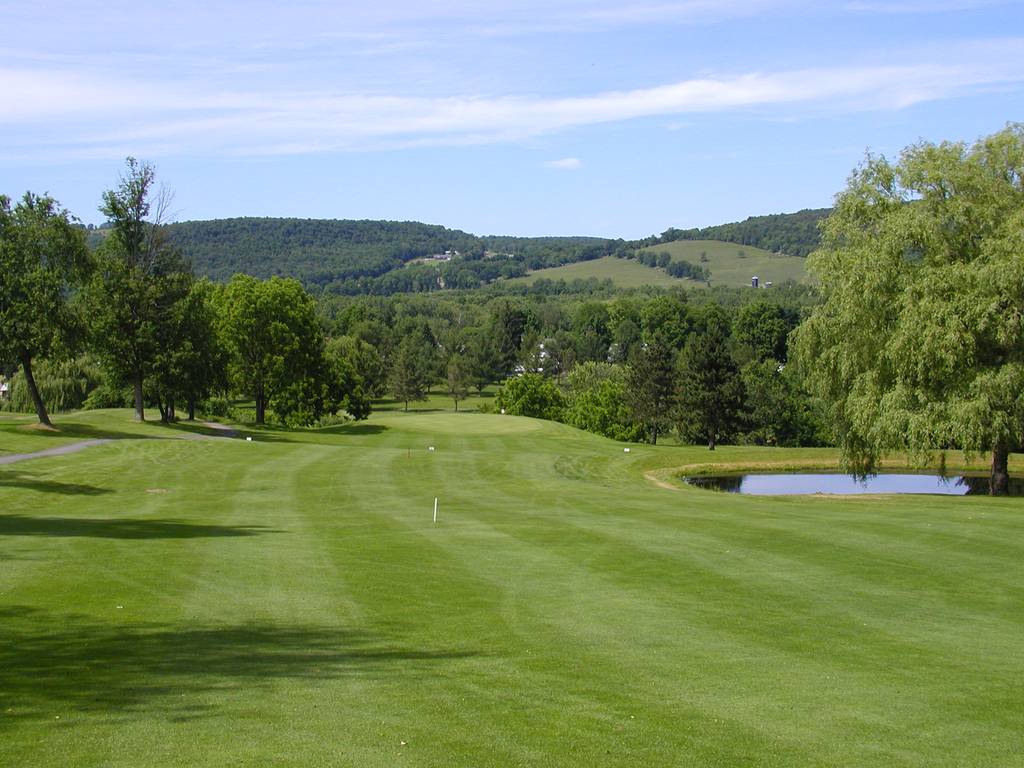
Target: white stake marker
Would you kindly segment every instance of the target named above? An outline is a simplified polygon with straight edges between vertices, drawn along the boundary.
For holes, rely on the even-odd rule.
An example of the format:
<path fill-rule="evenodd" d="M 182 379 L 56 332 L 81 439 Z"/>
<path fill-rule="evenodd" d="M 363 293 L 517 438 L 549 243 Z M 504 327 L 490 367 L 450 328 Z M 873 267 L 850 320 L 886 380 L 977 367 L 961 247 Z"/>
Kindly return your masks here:
<path fill-rule="evenodd" d="M 437 520 L 438 498 L 436 496 L 434 500 L 433 518 L 433 522 L 436 524 Z"/>

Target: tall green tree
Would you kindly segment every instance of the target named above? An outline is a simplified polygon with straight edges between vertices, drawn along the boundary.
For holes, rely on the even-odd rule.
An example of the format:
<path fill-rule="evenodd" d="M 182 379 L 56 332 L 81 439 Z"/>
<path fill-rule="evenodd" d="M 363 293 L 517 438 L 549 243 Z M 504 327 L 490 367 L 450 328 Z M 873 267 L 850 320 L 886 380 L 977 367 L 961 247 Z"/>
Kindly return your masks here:
<path fill-rule="evenodd" d="M 782 362 L 786 362 L 786 344 L 790 327 L 781 308 L 764 300 L 760 300 L 744 306 L 738 311 L 733 319 L 733 335 L 738 342 L 750 348 L 756 360 L 772 358 Z"/>
<path fill-rule="evenodd" d="M 729 350 L 726 337 L 718 326 L 712 326 L 710 331 L 692 336 L 678 361 L 675 422 L 681 437 L 686 440 L 705 441 L 711 451 L 719 442 L 730 438 L 743 426 L 744 388 L 738 367 Z"/>
<path fill-rule="evenodd" d="M 990 490 L 994 495 L 1008 492 L 1008 452 L 1021 446 L 1024 416 L 1024 126 L 1017 123 L 970 146 L 960 143 L 919 143 L 904 150 L 897 163 L 871 156 L 855 171 L 823 228 L 823 247 L 810 258 L 809 268 L 821 285 L 823 301 L 798 330 L 796 348 L 810 388 L 826 402 L 848 470 L 860 474 L 872 472 L 885 451 L 907 451 L 924 459 L 933 449 L 952 447 L 991 454 Z"/>
<path fill-rule="evenodd" d="M 496 350 L 499 378 L 506 376 L 514 370 L 520 354 L 524 336 L 530 329 L 534 329 L 537 325 L 532 313 L 520 306 L 506 299 L 497 303 L 493 310 L 489 325 L 489 336 L 493 341 Z"/>
<path fill-rule="evenodd" d="M 35 358 L 50 354 L 70 320 L 67 302 L 68 293 L 85 280 L 92 265 L 82 230 L 73 225 L 70 214 L 51 198 L 26 193 L 12 210 L 8 198 L 0 196 L 0 357 L 15 361 L 20 365 L 40 424 L 51 426 L 49 414 L 34 377 L 32 363 Z"/>
<path fill-rule="evenodd" d="M 392 363 L 390 382 L 391 390 L 396 400 L 404 402 L 404 410 L 408 411 L 409 401 L 425 400 L 428 387 L 433 375 L 433 359 L 425 348 L 422 338 L 415 335 L 410 335 L 403 338 L 396 349 Z"/>
<path fill-rule="evenodd" d="M 670 427 L 674 390 L 673 352 L 666 344 L 655 341 L 645 344 L 635 356 L 627 371 L 627 401 L 634 421 L 643 426 L 651 445 L 655 445 L 659 436 Z"/>
<path fill-rule="evenodd" d="M 218 334 L 218 319 L 217 310 L 221 288 L 207 280 L 193 281 L 190 276 L 182 273 L 178 277 L 179 297 L 165 311 L 157 327 L 157 349 L 146 383 L 147 390 L 156 401 L 163 421 L 176 420 L 176 406 L 178 402 L 186 404 L 189 420 L 194 420 L 197 403 L 215 391 L 226 387 L 228 354 Z"/>
<path fill-rule="evenodd" d="M 380 397 L 386 392 L 387 380 L 384 364 L 376 348 L 362 339 L 354 336 L 342 336 L 327 341 L 327 352 L 330 357 L 342 359 L 347 362 L 361 382 L 364 393 L 371 397 Z"/>
<path fill-rule="evenodd" d="M 262 281 L 247 275 L 235 275 L 223 291 L 219 315 L 220 335 L 230 354 L 230 372 L 237 385 L 252 396 L 255 402 L 257 424 L 265 424 L 267 408 L 277 401 L 281 416 L 302 412 L 311 415 L 315 409 L 315 400 L 321 393 L 318 385 L 314 385 L 322 368 L 324 343 L 314 301 L 296 280 L 275 277 Z"/>
<path fill-rule="evenodd" d="M 91 341 L 114 380 L 132 386 L 136 419 L 144 420 L 144 380 L 151 374 L 152 364 L 168 331 L 160 325 L 171 320 L 171 307 L 183 296 L 182 287 L 188 281 L 189 267 L 168 243 L 162 222 L 170 196 L 155 187 L 155 170 L 151 165 L 128 158 L 127 167 L 116 189 L 105 191 L 101 209 L 110 224 L 110 231 L 97 251 L 97 268 L 87 290 Z"/>
<path fill-rule="evenodd" d="M 452 398 L 454 405 L 454 410 L 458 412 L 458 404 L 460 400 L 464 400 L 468 395 L 470 375 L 468 365 L 461 355 L 455 354 L 450 357 L 447 366 L 446 377 L 447 393 Z"/>
<path fill-rule="evenodd" d="M 503 375 L 500 355 L 496 344 L 484 328 L 473 328 L 468 334 L 465 353 L 465 358 L 469 371 L 471 384 L 481 393 L 490 384 L 500 379 Z"/>

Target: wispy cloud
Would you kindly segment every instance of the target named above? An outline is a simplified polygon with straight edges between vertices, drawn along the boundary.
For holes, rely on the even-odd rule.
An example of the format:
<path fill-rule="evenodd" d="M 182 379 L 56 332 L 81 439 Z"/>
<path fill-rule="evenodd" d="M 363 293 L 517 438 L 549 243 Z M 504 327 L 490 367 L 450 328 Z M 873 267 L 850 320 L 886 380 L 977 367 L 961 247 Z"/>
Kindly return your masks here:
<path fill-rule="evenodd" d="M 580 169 L 583 164 L 578 158 L 572 157 L 567 157 L 561 159 L 546 161 L 543 166 L 551 169 L 560 170 L 568 170 L 568 171 Z"/>
<path fill-rule="evenodd" d="M 223 153 L 252 156 L 311 153 L 415 145 L 507 142 L 584 126 L 646 118 L 757 109 L 771 118 L 807 110 L 855 111 L 894 109 L 1024 82 L 1024 37 L 959 46 L 944 51 L 944 56 L 885 66 L 839 67 L 709 76 L 649 87 L 562 97 L 519 95 L 471 95 L 419 96 L 271 89 L 256 91 L 220 90 L 189 80 L 168 83 L 126 79 L 59 69 L 0 69 L 0 91 L 7 95 L 0 122 L 11 155 L 118 156 L 138 151 L 137 146 L 158 147 L 162 153 Z"/>
<path fill-rule="evenodd" d="M 899 0 L 895 1 L 863 0 L 857 0 L 845 4 L 846 10 L 859 13 L 880 14 L 933 14 L 975 10 L 1008 4 L 1010 0 Z"/>

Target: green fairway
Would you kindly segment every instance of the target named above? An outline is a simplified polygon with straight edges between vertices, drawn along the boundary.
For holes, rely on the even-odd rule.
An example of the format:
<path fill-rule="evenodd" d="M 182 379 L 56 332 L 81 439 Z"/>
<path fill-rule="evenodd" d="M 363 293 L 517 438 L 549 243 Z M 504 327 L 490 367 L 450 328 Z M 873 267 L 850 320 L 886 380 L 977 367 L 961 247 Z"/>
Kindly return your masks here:
<path fill-rule="evenodd" d="M 648 267 L 636 261 L 607 256 L 597 259 L 567 264 L 559 267 L 537 270 L 524 277 L 511 279 L 507 282 L 518 284 L 531 284 L 540 279 L 565 280 L 596 278 L 600 280 L 610 279 L 618 288 L 634 288 L 648 285 L 664 287 L 690 287 L 698 285 L 695 281 L 671 277 L 662 270 Z"/>
<path fill-rule="evenodd" d="M 674 260 L 684 260 L 711 269 L 711 284 L 734 287 L 749 286 L 754 275 L 758 276 L 762 286 L 768 281 L 778 284 L 790 280 L 800 282 L 806 279 L 806 259 L 798 257 L 775 254 L 757 247 L 712 240 L 682 240 L 649 247 L 643 250 L 670 253 Z M 702 255 L 707 259 L 703 262 Z"/>
<path fill-rule="evenodd" d="M 821 449 L 630 447 L 561 425 L 512 416 L 423 411 L 378 411 L 366 422 L 308 431 L 252 430 L 253 441 L 197 436 L 192 429 L 133 424 L 126 410 L 57 416 L 55 435 L 28 434 L 8 416 L 0 417 L 0 456 L 106 434 L 119 438 L 72 455 L 0 465 L 0 766 L 803 766 L 1015 766 L 1024 754 L 1024 503 L 1019 499 L 924 497 L 746 497 L 670 487 L 677 467 L 714 461 L 731 465 L 835 463 L 835 452 Z"/>

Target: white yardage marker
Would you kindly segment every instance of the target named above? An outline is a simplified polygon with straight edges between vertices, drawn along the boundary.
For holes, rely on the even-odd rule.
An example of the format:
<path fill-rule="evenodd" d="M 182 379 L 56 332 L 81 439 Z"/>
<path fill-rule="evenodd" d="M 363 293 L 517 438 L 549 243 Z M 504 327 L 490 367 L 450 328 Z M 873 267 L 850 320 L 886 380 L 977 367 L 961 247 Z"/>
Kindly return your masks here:
<path fill-rule="evenodd" d="M 436 496 L 434 500 L 433 518 L 433 522 L 436 523 L 437 521 L 438 499 Z"/>

